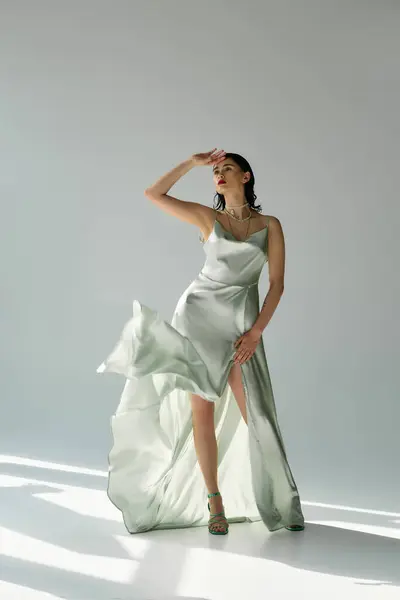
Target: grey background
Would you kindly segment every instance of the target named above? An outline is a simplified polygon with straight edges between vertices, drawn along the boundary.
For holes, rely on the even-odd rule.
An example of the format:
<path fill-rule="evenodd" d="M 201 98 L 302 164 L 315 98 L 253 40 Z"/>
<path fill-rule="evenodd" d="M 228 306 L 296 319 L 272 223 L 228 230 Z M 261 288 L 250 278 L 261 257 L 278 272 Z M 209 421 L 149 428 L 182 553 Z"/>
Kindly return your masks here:
<path fill-rule="evenodd" d="M 105 470 L 111 442 L 109 419 L 116 408 L 124 381 L 117 376 L 96 375 L 96 368 L 113 347 L 136 297 L 169 320 L 179 296 L 201 269 L 204 256 L 197 229 L 162 212 L 143 197 L 143 190 L 161 175 L 193 153 L 219 147 L 245 155 L 255 169 L 257 194 L 264 212 L 280 218 L 287 242 L 286 292 L 264 336 L 280 422 L 294 474 L 303 499 L 385 510 L 398 509 L 399 403 L 399 318 L 400 290 L 398 270 L 399 184 L 399 4 L 391 1 L 218 2 L 150 1 L 0 2 L 0 18 L 1 366 L 0 452 Z M 181 198 L 211 205 L 214 193 L 210 169 L 189 172 L 170 192 Z M 259 286 L 262 301 L 268 289 L 267 267 Z"/>

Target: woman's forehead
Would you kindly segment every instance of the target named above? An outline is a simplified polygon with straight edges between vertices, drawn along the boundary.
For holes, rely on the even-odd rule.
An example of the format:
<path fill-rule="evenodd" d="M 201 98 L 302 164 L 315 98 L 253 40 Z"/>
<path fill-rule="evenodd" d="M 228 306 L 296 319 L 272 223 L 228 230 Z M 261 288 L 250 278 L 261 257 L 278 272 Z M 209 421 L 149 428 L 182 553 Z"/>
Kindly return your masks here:
<path fill-rule="evenodd" d="M 226 159 L 226 160 L 213 167 L 213 171 L 223 166 L 234 166 L 232 167 L 238 166 L 231 160 L 233 159 Z"/>

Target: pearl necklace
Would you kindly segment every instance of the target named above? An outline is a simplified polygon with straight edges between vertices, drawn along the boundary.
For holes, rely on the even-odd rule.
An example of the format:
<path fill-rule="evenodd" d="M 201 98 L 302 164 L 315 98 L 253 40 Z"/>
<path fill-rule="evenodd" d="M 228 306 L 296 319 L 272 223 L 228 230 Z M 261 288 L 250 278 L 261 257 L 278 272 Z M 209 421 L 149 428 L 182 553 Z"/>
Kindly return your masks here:
<path fill-rule="evenodd" d="M 249 215 L 249 216 L 243 219 L 241 219 L 235 216 L 234 211 L 232 205 L 229 210 L 225 207 L 223 210 L 224 214 L 225 213 L 230 217 L 234 219 L 238 222 L 243 222 L 248 221 L 248 223 L 246 233 L 243 241 L 247 239 L 250 227 L 250 220 L 252 217 L 251 211 Z M 236 237 L 233 233 L 230 220 L 228 219 L 229 226 L 232 234 L 235 238 L 236 240 Z M 239 208 L 240 207 L 248 206 L 248 203 L 247 203 L 240 205 L 236 205 L 235 207 Z"/>
<path fill-rule="evenodd" d="M 245 206 L 249 206 L 247 202 L 241 205 L 232 205 L 228 210 L 225 205 L 225 207 L 222 212 L 224 212 L 236 220 L 240 222 L 243 222 L 251 218 L 251 212 L 249 216 L 243 219 L 241 219 L 235 216 L 235 211 L 232 209 L 237 208 L 241 208 Z"/>

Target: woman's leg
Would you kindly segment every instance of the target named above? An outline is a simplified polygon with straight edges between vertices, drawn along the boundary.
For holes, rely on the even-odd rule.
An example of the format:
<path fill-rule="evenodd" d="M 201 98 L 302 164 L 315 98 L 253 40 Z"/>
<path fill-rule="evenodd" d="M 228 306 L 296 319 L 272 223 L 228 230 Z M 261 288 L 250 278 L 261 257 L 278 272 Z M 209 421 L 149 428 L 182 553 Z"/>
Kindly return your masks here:
<path fill-rule="evenodd" d="M 214 403 L 210 402 L 195 394 L 192 394 L 192 418 L 195 448 L 199 465 L 201 470 L 209 493 L 213 493 L 218 492 L 218 478 L 217 474 L 218 462 L 218 451 L 215 433 L 214 414 Z M 210 512 L 214 514 L 223 512 L 222 496 L 215 496 L 209 499 L 210 508 Z M 221 518 L 220 523 L 216 522 L 212 526 L 213 531 L 224 531 L 226 528 L 226 521 Z"/>
<path fill-rule="evenodd" d="M 242 372 L 240 364 L 234 364 L 231 369 L 229 374 L 228 381 L 243 418 L 246 424 L 247 424 L 246 398 L 242 378 Z"/>

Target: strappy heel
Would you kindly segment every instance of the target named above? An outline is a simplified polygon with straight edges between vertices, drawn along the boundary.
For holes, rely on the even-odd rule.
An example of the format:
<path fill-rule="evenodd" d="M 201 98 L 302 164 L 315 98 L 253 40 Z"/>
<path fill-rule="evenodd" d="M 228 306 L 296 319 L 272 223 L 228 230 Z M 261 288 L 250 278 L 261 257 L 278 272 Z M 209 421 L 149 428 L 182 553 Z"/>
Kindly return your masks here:
<path fill-rule="evenodd" d="M 229 525 L 227 521 L 225 516 L 225 512 L 223 511 L 219 513 L 212 514 L 210 511 L 210 505 L 208 502 L 208 509 L 210 513 L 210 517 L 208 525 L 208 529 L 210 534 L 217 535 L 225 535 L 228 533 Z M 208 494 L 208 498 L 210 498 L 221 495 L 219 491 L 211 494 Z M 219 525 L 220 527 L 224 527 L 224 529 L 219 531 L 212 529 L 213 525 Z M 225 521 L 226 525 L 221 522 Z"/>

